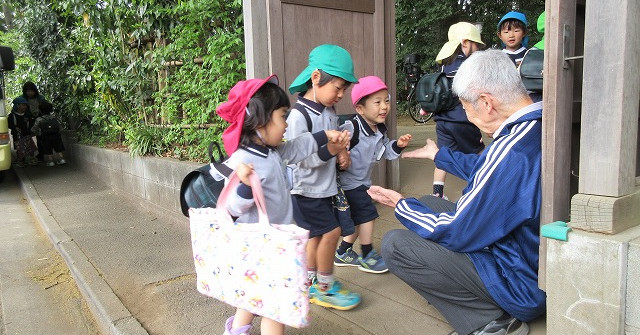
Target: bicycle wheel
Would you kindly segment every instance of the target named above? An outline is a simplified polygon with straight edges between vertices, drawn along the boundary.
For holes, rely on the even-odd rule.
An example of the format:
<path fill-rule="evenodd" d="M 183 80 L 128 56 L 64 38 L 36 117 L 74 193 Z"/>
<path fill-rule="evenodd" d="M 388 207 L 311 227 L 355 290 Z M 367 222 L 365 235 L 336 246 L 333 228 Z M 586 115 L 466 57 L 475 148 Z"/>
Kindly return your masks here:
<path fill-rule="evenodd" d="M 430 112 L 422 112 L 422 109 L 419 103 L 415 101 L 412 101 L 408 103 L 409 109 L 409 114 L 411 118 L 415 121 L 419 123 L 425 123 L 427 122 L 433 117 L 434 113 Z"/>

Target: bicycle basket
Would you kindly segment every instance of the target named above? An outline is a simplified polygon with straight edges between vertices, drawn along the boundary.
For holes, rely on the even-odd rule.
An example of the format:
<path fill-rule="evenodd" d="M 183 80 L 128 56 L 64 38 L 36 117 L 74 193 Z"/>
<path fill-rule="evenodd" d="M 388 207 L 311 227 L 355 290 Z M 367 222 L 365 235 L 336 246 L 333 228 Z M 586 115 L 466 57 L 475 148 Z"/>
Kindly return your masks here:
<path fill-rule="evenodd" d="M 432 73 L 426 74 L 419 79 L 416 89 L 416 99 L 420 104 L 422 109 L 427 112 L 438 113 L 452 109 L 456 105 L 457 101 L 451 90 L 450 83 L 444 72 L 436 72 Z"/>

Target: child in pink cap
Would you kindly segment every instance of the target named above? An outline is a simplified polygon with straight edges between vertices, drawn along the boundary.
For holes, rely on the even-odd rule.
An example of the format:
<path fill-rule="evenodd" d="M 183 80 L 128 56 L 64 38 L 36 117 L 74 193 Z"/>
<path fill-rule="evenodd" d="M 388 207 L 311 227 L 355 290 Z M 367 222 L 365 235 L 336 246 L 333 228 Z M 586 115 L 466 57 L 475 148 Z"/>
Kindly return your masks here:
<path fill-rule="evenodd" d="M 367 191 L 371 185 L 371 175 L 374 163 L 384 158 L 389 160 L 397 159 L 402 151 L 411 141 L 412 135 L 408 134 L 402 135 L 396 140 L 390 140 L 386 134 L 387 129 L 384 123 L 391 109 L 391 103 L 387 87 L 381 79 L 375 76 L 369 76 L 359 79 L 352 89 L 351 95 L 353 104 L 358 114 L 352 119 L 345 121 L 344 128 L 354 134 L 358 134 L 357 140 L 352 138 L 350 151 L 351 165 L 345 170 L 339 172 L 342 186 L 350 207 L 351 217 L 356 227 L 356 232 L 344 237 L 335 254 L 334 261 L 335 266 L 357 266 L 359 270 L 371 273 L 383 273 L 389 271 L 383 259 L 373 248 L 372 242 L 374 225 L 374 220 L 379 216 L 375 206 Z M 353 245 L 359 237 L 362 252 L 359 256 L 353 249 Z"/>
<path fill-rule="evenodd" d="M 242 182 L 228 199 L 227 208 L 232 216 L 237 217 L 236 222 L 243 223 L 258 223 L 258 210 L 254 202 L 249 179 L 250 175 L 255 174 L 259 177 L 264 193 L 266 210 L 270 222 L 286 224 L 293 223 L 292 206 L 289 191 L 291 187 L 286 178 L 286 162 L 297 162 L 321 149 L 332 156 L 343 150 L 349 141 L 349 133 L 330 130 L 304 134 L 293 140 L 283 142 L 283 136 L 287 127 L 285 115 L 290 105 L 289 99 L 284 90 L 279 87 L 277 77 L 273 75 L 264 79 L 252 79 L 238 82 L 229 93 L 228 100 L 219 106 L 216 111 L 221 117 L 231 123 L 222 136 L 225 148 L 230 157 L 224 164 L 235 170 Z M 235 314 L 226 321 L 224 335 L 238 335 L 249 334 L 254 315 L 249 311 L 238 308 Z M 286 326 L 274 319 L 264 317 L 261 322 L 261 333 L 282 335 Z M 302 287 L 291 287 L 292 290 L 307 290 L 306 285 Z"/>

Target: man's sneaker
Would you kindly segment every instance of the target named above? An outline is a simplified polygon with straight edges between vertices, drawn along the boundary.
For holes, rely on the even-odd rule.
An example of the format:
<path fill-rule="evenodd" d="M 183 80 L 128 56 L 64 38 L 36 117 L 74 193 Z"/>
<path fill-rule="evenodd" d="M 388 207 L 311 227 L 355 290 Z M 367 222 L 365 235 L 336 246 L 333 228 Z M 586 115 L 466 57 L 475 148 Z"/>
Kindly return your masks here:
<path fill-rule="evenodd" d="M 371 250 L 367 256 L 363 260 L 362 256 L 358 258 L 359 265 L 358 269 L 365 272 L 374 273 L 383 273 L 388 271 L 388 267 L 387 267 L 385 262 L 379 254 L 375 250 Z"/>
<path fill-rule="evenodd" d="M 248 325 L 242 326 L 236 329 L 232 329 L 231 327 L 233 323 L 234 317 L 235 316 L 230 316 L 225 323 L 225 330 L 223 334 L 224 335 L 249 335 L 249 330 L 250 330 L 252 326 Z"/>
<path fill-rule="evenodd" d="M 437 197 L 444 199 L 444 200 L 448 200 L 448 197 L 446 195 L 442 195 L 438 193 L 435 193 L 431 195 Z"/>
<path fill-rule="evenodd" d="M 48 167 L 52 167 L 56 165 L 55 164 L 53 161 L 50 161 L 46 162 L 46 166 Z"/>
<path fill-rule="evenodd" d="M 491 322 L 485 326 L 472 332 L 471 335 L 526 335 L 530 332 L 527 324 L 516 319 L 512 317 L 510 318 L 506 318 L 502 320 L 498 319 Z M 455 331 L 448 335 L 459 335 Z"/>
<path fill-rule="evenodd" d="M 55 165 L 62 165 L 66 164 L 66 160 L 63 158 L 61 159 L 55 163 L 57 164 Z"/>
<path fill-rule="evenodd" d="M 326 291 L 323 291 L 317 288 L 317 281 L 310 289 L 310 303 L 312 303 L 324 307 L 342 310 L 349 310 L 355 308 L 361 301 L 360 294 L 351 292 L 343 288 L 341 283 L 339 281 L 335 280 L 331 288 Z"/>
<path fill-rule="evenodd" d="M 359 256 L 356 252 L 351 249 L 353 248 L 348 248 L 345 252 L 344 254 L 340 254 L 336 251 L 334 258 L 334 265 L 339 266 L 359 266 L 360 262 L 358 261 L 359 257 Z"/>

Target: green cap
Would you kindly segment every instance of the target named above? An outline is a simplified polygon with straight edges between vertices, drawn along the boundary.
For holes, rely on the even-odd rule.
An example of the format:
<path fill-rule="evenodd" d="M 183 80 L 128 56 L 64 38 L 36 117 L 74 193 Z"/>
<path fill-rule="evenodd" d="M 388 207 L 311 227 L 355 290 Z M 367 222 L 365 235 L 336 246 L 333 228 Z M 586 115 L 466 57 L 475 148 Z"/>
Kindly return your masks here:
<path fill-rule="evenodd" d="M 534 47 L 539 49 L 544 50 L 544 39 L 545 19 L 545 11 L 543 11 L 539 16 L 537 22 L 537 28 L 538 32 L 543 33 L 543 37 L 542 37 L 541 41 L 540 41 L 534 45 Z"/>
<path fill-rule="evenodd" d="M 343 79 L 348 82 L 357 83 L 357 79 L 354 75 L 354 70 L 352 58 L 348 51 L 338 45 L 325 44 L 316 47 L 309 53 L 309 65 L 298 75 L 289 88 L 289 92 L 293 94 L 297 92 L 305 92 L 307 89 L 306 83 L 311 79 L 312 72 L 318 69 L 323 71 L 329 74 Z"/>

